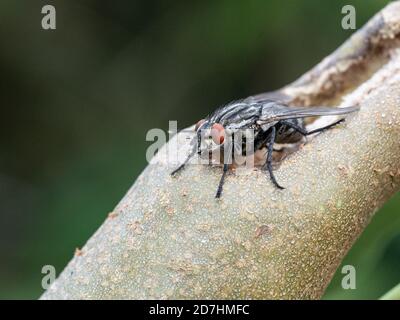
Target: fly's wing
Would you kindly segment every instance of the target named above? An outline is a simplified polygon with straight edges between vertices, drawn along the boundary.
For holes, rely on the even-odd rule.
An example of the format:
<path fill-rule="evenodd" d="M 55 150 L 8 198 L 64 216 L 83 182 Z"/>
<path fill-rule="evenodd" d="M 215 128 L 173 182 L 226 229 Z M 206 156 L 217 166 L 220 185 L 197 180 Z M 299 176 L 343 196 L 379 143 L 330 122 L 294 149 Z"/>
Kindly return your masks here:
<path fill-rule="evenodd" d="M 354 106 L 342 108 L 328 107 L 290 107 L 284 104 L 273 102 L 269 102 L 265 104 L 264 103 L 261 115 L 257 123 L 263 125 L 270 123 L 274 123 L 281 120 L 319 116 L 345 115 L 359 110 L 359 106 Z"/>

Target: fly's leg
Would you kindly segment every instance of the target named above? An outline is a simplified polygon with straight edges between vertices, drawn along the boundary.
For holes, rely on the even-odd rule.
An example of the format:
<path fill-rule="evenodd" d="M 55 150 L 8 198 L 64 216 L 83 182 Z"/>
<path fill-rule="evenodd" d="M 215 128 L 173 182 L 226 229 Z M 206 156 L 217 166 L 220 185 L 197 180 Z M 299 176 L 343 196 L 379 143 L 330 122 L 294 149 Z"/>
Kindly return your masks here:
<path fill-rule="evenodd" d="M 221 177 L 215 198 L 220 198 L 221 194 L 222 194 L 223 186 L 226 174 L 228 170 L 228 164 L 224 164 L 223 168 L 223 172 Z"/>
<path fill-rule="evenodd" d="M 172 177 L 173 176 L 178 172 L 183 169 L 189 160 L 195 155 L 197 151 L 197 147 L 195 143 L 194 143 L 191 151 L 183 163 L 177 167 L 174 171 L 171 172 Z"/>
<path fill-rule="evenodd" d="M 328 125 L 321 128 L 318 128 L 314 130 L 308 131 L 305 129 L 289 121 L 283 121 L 285 120 L 280 121 L 280 123 L 289 127 L 299 132 L 300 133 L 305 136 L 310 135 L 315 133 L 324 131 L 344 121 L 345 119 L 343 118 L 333 123 Z"/>
<path fill-rule="evenodd" d="M 273 171 L 272 164 L 273 146 L 275 141 L 276 133 L 276 129 L 277 128 L 273 127 L 271 129 L 271 133 L 268 144 L 268 149 L 266 162 L 263 167 L 262 169 L 264 170 L 268 170 L 271 179 L 274 185 L 279 189 L 284 189 L 284 187 L 280 186 L 275 177 Z"/>
<path fill-rule="evenodd" d="M 323 126 L 325 127 L 315 129 L 308 132 L 307 135 L 309 135 L 319 132 L 321 132 L 328 129 L 333 127 L 345 121 L 345 119 L 343 118 L 339 120 L 338 120 L 335 122 L 326 126 Z"/>
<path fill-rule="evenodd" d="M 225 140 L 224 146 L 226 149 L 224 153 L 224 160 L 223 171 L 218 187 L 215 197 L 216 198 L 220 198 L 222 193 L 225 177 L 227 173 L 229 168 L 229 164 L 233 163 L 233 153 L 232 149 L 233 145 L 233 137 L 230 137 Z"/>

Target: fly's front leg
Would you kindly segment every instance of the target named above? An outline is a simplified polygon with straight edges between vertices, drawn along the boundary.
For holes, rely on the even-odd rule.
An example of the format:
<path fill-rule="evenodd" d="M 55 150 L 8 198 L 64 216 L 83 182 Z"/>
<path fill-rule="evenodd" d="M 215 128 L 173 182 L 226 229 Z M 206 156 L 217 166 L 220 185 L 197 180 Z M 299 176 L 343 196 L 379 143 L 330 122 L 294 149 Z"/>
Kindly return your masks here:
<path fill-rule="evenodd" d="M 314 130 L 308 131 L 302 127 L 299 126 L 289 121 L 283 121 L 285 120 L 280 121 L 280 124 L 285 125 L 297 131 L 303 135 L 305 136 L 309 135 L 326 130 L 344 121 L 345 119 L 343 118 L 333 123 L 328 125 L 321 128 L 318 128 Z"/>
<path fill-rule="evenodd" d="M 197 151 L 197 147 L 196 142 L 195 144 L 193 139 L 192 141 L 192 149 L 189 154 L 186 158 L 185 161 L 174 170 L 171 172 L 171 176 L 173 176 L 177 173 L 182 170 L 191 158 L 195 155 Z"/>
<path fill-rule="evenodd" d="M 228 164 L 224 164 L 223 168 L 223 172 L 221 177 L 215 198 L 220 198 L 220 197 L 222 193 L 224 181 L 225 177 L 229 167 L 228 168 Z"/>
<path fill-rule="evenodd" d="M 284 189 L 284 187 L 280 186 L 275 177 L 273 172 L 272 163 L 273 148 L 275 140 L 276 134 L 276 129 L 277 128 L 273 127 L 271 129 L 271 133 L 268 144 L 267 158 L 265 163 L 262 169 L 264 170 L 268 170 L 271 179 L 273 183 L 276 187 L 280 189 Z"/>

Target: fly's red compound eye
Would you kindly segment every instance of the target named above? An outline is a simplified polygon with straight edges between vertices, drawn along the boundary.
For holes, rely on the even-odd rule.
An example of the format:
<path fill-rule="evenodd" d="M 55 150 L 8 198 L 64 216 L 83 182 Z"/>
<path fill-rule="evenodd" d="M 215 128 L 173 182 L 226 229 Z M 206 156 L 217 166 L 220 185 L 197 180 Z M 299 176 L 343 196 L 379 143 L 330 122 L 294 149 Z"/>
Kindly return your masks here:
<path fill-rule="evenodd" d="M 205 121 L 206 120 L 202 119 L 198 121 L 195 126 L 195 132 L 196 130 L 196 133 L 199 128 Z"/>
<path fill-rule="evenodd" d="M 217 144 L 221 144 L 224 142 L 225 136 L 225 131 L 224 127 L 220 124 L 218 123 L 214 123 L 211 128 L 211 136 L 213 141 Z"/>

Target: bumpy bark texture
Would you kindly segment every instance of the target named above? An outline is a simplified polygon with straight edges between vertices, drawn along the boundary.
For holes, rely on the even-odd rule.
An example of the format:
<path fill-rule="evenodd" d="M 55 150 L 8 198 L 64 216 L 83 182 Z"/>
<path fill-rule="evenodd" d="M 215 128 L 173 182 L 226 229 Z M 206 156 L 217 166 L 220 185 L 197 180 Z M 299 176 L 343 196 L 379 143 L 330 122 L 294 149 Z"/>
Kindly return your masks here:
<path fill-rule="evenodd" d="M 60 276 L 43 295 L 42 299 L 137 299 L 166 298 L 174 299 L 199 298 L 234 299 L 238 298 L 265 299 L 277 298 L 310 299 L 320 298 L 344 256 L 366 226 L 377 209 L 400 189 L 400 2 L 394 2 L 385 8 L 335 52 L 298 80 L 278 91 L 259 96 L 278 97 L 294 105 L 361 105 L 360 111 L 349 116 L 345 124 L 319 135 L 282 161 L 276 172 L 277 180 L 287 188 L 281 191 L 274 188 L 268 177 L 258 169 L 239 168 L 227 176 L 222 198 L 217 201 L 214 196 L 222 168 L 191 164 L 175 178 L 169 175 L 173 166 L 166 164 L 166 147 L 155 157 L 105 222 L 67 266 Z M 181 132 L 169 143 L 171 153 L 178 144 L 180 154 L 187 151 L 188 143 Z"/>

